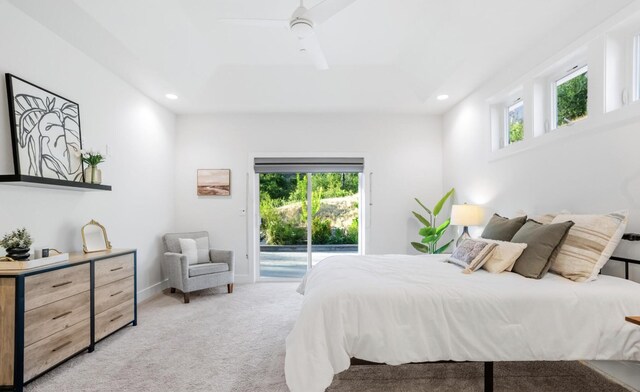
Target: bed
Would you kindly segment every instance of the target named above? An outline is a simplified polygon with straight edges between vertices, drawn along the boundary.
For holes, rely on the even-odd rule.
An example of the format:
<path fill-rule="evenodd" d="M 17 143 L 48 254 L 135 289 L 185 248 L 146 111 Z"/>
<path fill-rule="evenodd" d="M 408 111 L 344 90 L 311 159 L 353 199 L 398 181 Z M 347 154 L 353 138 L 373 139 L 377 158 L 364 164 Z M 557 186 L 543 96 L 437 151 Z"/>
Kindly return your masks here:
<path fill-rule="evenodd" d="M 292 392 L 324 391 L 331 383 L 334 375 L 348 369 L 353 357 L 365 361 L 395 365 L 410 363 L 446 361 L 472 361 L 476 362 L 558 360 L 640 360 L 640 329 L 625 321 L 625 316 L 640 314 L 640 284 L 615 277 L 601 276 L 595 282 L 577 283 L 550 273 L 541 280 L 528 279 L 514 273 L 491 274 L 483 270 L 468 274 L 461 273 L 461 268 L 445 262 L 446 255 L 385 255 L 381 256 L 336 256 L 324 260 L 308 273 L 297 291 L 305 295 L 300 315 L 286 342 L 285 372 L 287 383 Z"/>

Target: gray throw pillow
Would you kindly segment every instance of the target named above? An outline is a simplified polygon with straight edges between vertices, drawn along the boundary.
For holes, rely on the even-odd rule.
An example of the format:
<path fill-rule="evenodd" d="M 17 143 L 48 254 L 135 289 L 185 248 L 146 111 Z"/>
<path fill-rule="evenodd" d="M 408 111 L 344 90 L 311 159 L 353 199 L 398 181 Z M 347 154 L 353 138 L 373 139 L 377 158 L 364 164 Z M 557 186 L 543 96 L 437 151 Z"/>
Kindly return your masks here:
<path fill-rule="evenodd" d="M 557 251 L 567 235 L 574 222 L 570 221 L 560 223 L 544 225 L 538 222 L 529 219 L 518 232 L 513 237 L 511 242 L 518 243 L 526 243 L 527 247 L 516 261 L 512 271 L 528 278 L 541 279 L 548 271 L 557 253 Z"/>
<path fill-rule="evenodd" d="M 497 244 L 467 239 L 459 246 L 455 250 L 451 256 L 446 260 L 449 262 L 465 268 L 464 273 L 470 273 L 476 271 L 481 268 L 490 256 Z"/>
<path fill-rule="evenodd" d="M 494 214 L 483 231 L 481 238 L 482 238 L 500 241 L 511 241 L 514 235 L 520 230 L 527 220 L 526 216 L 509 219 L 496 214 Z"/>

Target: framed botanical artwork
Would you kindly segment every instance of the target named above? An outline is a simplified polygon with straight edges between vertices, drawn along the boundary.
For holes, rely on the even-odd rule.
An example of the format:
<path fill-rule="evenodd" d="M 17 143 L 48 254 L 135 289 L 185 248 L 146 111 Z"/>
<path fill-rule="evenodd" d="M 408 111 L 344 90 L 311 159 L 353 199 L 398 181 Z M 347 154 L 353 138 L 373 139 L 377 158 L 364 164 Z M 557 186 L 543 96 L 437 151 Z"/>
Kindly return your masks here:
<path fill-rule="evenodd" d="M 61 96 L 15 76 L 11 74 L 6 74 L 6 78 L 15 174 L 71 181 L 83 181 L 83 168 L 79 152 L 82 148 L 80 122 L 79 105 Z"/>
<path fill-rule="evenodd" d="M 198 169 L 197 174 L 197 196 L 230 196 L 230 185 L 231 173 L 230 169 Z"/>

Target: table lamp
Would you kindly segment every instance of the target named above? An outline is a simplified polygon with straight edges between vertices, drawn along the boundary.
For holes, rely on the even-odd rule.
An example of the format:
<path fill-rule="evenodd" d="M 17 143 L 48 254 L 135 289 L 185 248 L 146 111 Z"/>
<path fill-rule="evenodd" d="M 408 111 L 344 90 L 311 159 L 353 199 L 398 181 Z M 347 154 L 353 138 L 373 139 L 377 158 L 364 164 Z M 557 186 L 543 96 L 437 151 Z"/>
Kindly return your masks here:
<path fill-rule="evenodd" d="M 456 242 L 456 246 L 458 246 L 465 240 L 471 238 L 468 231 L 468 226 L 478 226 L 482 224 L 483 220 L 483 210 L 480 206 L 465 204 L 461 205 L 453 205 L 451 213 L 451 225 L 463 226 L 463 232 Z"/>

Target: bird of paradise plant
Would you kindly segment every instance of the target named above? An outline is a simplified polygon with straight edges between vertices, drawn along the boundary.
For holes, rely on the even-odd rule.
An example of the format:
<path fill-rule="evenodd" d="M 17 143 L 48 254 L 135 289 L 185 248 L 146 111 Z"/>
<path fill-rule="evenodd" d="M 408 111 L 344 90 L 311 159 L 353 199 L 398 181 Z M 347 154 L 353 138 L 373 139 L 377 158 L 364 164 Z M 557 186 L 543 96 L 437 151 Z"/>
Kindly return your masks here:
<path fill-rule="evenodd" d="M 453 188 L 444 195 L 432 209 L 427 208 L 419 199 L 415 198 L 416 202 L 428 213 L 428 219 L 419 213 L 412 211 L 413 215 L 425 226 L 419 230 L 419 234 L 423 237 L 421 242 L 411 242 L 411 245 L 419 252 L 431 254 L 440 254 L 447 250 L 453 241 L 451 240 L 443 246 L 438 247 L 438 242 L 446 232 L 450 224 L 450 217 L 436 227 L 437 218 L 446 202 L 455 192 Z"/>

